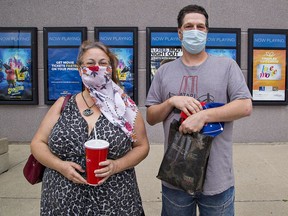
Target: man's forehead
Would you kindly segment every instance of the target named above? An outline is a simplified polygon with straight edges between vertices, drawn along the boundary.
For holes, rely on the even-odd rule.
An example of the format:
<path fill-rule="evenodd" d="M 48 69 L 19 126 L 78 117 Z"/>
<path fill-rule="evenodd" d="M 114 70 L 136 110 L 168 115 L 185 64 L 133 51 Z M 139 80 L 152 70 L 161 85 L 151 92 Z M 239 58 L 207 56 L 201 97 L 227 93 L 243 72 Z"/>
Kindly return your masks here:
<path fill-rule="evenodd" d="M 204 23 L 205 25 L 206 20 L 205 16 L 203 14 L 197 13 L 189 13 L 185 15 L 183 20 L 183 24 L 189 22 L 193 22 Z"/>

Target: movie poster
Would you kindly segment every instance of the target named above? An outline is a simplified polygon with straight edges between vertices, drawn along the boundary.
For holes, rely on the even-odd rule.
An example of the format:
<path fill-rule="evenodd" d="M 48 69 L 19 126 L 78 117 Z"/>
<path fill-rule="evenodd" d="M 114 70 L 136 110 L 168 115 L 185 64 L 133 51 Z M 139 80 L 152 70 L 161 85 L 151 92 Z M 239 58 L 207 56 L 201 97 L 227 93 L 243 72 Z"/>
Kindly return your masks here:
<path fill-rule="evenodd" d="M 137 47 L 138 41 L 138 27 L 95 27 L 95 38 L 110 48 L 111 51 L 115 54 L 119 61 L 117 69 L 117 77 L 119 81 L 120 86 L 131 99 L 137 104 L 138 102 L 138 97 L 137 86 L 138 82 L 137 78 L 138 70 L 138 60 L 137 62 L 138 51 Z"/>
<path fill-rule="evenodd" d="M 48 48 L 48 90 L 49 96 L 48 100 L 57 100 L 60 96 L 64 96 L 68 94 L 75 94 L 82 90 L 82 86 L 81 77 L 80 77 L 76 63 L 78 52 L 78 48 Z"/>
<path fill-rule="evenodd" d="M 207 50 L 206 48 L 206 52 L 212 55 L 218 56 L 222 56 L 226 57 L 231 58 L 236 61 L 237 61 L 237 50 L 235 49 L 224 49 L 226 48 L 220 49 L 212 49 L 208 48 Z"/>
<path fill-rule="evenodd" d="M 32 69 L 31 65 L 32 59 L 31 48 L 0 48 L 0 99 L 7 101 L 33 101 L 32 86 Z"/>
<path fill-rule="evenodd" d="M 208 34 L 206 46 L 206 52 L 211 55 L 217 56 L 221 56 L 230 58 L 234 60 L 240 65 L 240 51 L 239 53 L 240 46 L 239 48 L 240 43 L 238 41 L 240 40 L 241 30 L 239 29 L 229 29 L 214 28 L 210 29 Z"/>
<path fill-rule="evenodd" d="M 80 44 L 81 46 L 82 41 L 87 40 L 86 27 L 44 27 L 44 56 L 45 90 L 45 104 L 53 104 L 59 97 L 68 95 L 69 94 L 73 95 L 78 93 L 82 91 L 83 87 L 81 77 L 78 70 L 77 64 L 77 60 Z"/>
<path fill-rule="evenodd" d="M 285 101 L 285 93 L 286 89 L 285 85 L 286 79 L 286 50 L 253 50 L 253 90 L 252 95 L 254 101 L 261 101 L 265 100 L 276 101 Z"/>
<path fill-rule="evenodd" d="M 163 64 L 170 61 L 174 60 L 179 57 L 182 56 L 182 49 L 180 48 L 172 48 L 166 47 L 164 48 L 151 48 L 151 52 L 150 50 L 151 56 L 151 64 L 150 62 L 151 68 L 151 70 L 150 79 L 152 83 L 153 78 L 155 75 L 159 67 Z"/>
<path fill-rule="evenodd" d="M 134 57 L 133 48 L 110 48 L 112 52 L 116 55 L 119 61 L 117 69 L 117 73 L 121 86 L 126 93 L 128 95 L 132 98 L 134 98 L 134 83 L 135 75 L 134 77 L 135 71 L 134 73 L 133 59 Z"/>

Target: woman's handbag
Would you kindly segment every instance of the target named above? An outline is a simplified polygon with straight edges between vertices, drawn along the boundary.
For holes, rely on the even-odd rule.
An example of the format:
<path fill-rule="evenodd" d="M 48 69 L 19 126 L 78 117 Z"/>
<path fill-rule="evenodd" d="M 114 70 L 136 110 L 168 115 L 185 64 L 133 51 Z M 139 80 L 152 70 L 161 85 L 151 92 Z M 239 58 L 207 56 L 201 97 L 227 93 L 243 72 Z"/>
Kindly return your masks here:
<path fill-rule="evenodd" d="M 23 173 L 25 178 L 26 178 L 29 183 L 33 185 L 42 181 L 43 173 L 44 175 L 45 166 L 38 162 L 32 154 L 31 153 L 23 169 Z"/>
<path fill-rule="evenodd" d="M 179 131 L 180 121 L 175 120 L 171 123 L 169 132 L 168 143 L 168 147 L 166 151 L 163 159 L 158 173 L 157 178 L 162 180 L 174 186 L 183 190 L 192 195 L 202 192 L 208 161 L 210 151 L 213 138 L 212 136 L 209 136 L 198 133 L 186 134 L 181 134 Z"/>
<path fill-rule="evenodd" d="M 33 185 L 42 181 L 43 176 L 45 168 L 46 167 L 36 160 L 36 159 L 31 153 L 23 169 L 23 172 L 24 176 L 29 183 Z M 63 111 L 65 107 L 68 100 L 70 99 L 71 95 L 66 95 L 61 108 L 61 112 Z"/>

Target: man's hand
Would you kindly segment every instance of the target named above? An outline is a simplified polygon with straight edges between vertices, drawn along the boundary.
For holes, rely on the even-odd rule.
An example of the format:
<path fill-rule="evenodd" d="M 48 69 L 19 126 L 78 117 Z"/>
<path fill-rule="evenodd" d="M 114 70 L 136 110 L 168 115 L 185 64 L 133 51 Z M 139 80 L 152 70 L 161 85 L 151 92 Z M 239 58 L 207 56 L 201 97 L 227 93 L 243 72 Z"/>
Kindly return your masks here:
<path fill-rule="evenodd" d="M 203 109 L 200 102 L 194 98 L 193 97 L 185 96 L 172 96 L 174 97 L 170 98 L 172 105 L 182 111 L 188 116 L 189 116 L 192 114 L 198 113 L 199 112 Z"/>
<path fill-rule="evenodd" d="M 197 113 L 196 113 L 186 118 L 187 119 L 183 121 L 179 128 L 179 132 L 186 134 L 187 133 L 198 132 L 202 129 L 206 122 L 205 121 L 205 116 L 204 118 L 205 112 L 206 111 L 202 111 Z"/>

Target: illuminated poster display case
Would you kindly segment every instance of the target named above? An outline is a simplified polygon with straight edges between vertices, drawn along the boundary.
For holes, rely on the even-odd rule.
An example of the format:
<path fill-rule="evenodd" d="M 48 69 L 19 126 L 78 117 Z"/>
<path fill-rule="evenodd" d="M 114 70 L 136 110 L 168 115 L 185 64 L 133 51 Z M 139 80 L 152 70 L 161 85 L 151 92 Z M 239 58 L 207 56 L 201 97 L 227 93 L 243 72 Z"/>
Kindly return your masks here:
<path fill-rule="evenodd" d="M 22 104 L 38 104 L 38 94 L 37 51 L 37 28 L 32 27 L 22 28 L 16 28 L 2 27 L 0 30 L 0 104 L 4 104 L 8 105 L 13 104 L 17 105 Z"/>
<path fill-rule="evenodd" d="M 44 65 L 45 87 L 45 104 L 53 104 L 59 97 L 64 96 L 68 94 L 75 94 L 82 91 L 83 88 L 81 78 L 79 74 L 78 69 L 76 64 L 79 48 L 82 42 L 87 39 L 87 27 L 43 27 L 44 39 Z"/>
<path fill-rule="evenodd" d="M 255 29 L 248 29 L 248 83 L 253 99 L 253 105 L 287 105 L 287 36 L 288 32 L 287 30 Z"/>
<path fill-rule="evenodd" d="M 136 104 L 138 104 L 138 45 L 137 47 L 138 41 L 138 27 L 95 27 L 94 30 L 95 35 L 95 39 L 101 42 L 110 48 L 110 49 L 117 57 L 119 61 L 117 69 L 117 75 L 121 86 L 127 95 L 128 95 L 133 99 Z"/>

